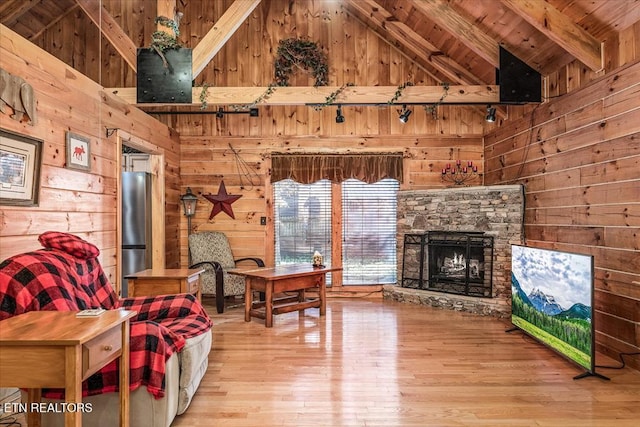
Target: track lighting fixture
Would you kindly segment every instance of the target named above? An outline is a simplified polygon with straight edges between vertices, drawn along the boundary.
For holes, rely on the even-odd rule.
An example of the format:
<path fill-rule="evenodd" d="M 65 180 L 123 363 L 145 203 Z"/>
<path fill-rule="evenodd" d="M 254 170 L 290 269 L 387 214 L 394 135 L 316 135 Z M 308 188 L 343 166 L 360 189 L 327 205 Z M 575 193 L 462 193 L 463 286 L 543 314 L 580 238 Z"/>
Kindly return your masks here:
<path fill-rule="evenodd" d="M 491 105 L 489 105 L 488 104 L 487 109 L 486 121 L 491 123 L 495 122 L 496 118 L 496 108 L 491 107 Z"/>
<path fill-rule="evenodd" d="M 250 117 L 259 117 L 259 109 L 255 107 L 251 108 L 247 110 L 241 110 L 225 111 L 223 107 L 219 107 L 216 113 L 216 117 L 218 118 L 222 118 L 226 114 L 249 114 Z"/>
<path fill-rule="evenodd" d="M 339 104 L 338 106 L 335 119 L 336 123 L 343 123 L 345 122 L 345 118 L 342 114 L 341 106 Z"/>
<path fill-rule="evenodd" d="M 402 110 L 399 111 L 399 119 L 401 123 L 407 123 L 410 115 L 411 115 L 412 111 L 413 110 L 408 109 L 406 105 L 403 105 Z"/>

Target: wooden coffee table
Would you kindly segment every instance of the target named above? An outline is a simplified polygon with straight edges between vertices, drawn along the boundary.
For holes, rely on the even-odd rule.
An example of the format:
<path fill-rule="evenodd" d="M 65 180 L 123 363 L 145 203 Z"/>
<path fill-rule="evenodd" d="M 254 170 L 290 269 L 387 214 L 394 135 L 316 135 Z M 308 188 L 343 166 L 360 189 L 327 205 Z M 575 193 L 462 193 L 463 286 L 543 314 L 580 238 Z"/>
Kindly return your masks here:
<path fill-rule="evenodd" d="M 245 321 L 249 322 L 251 317 L 264 318 L 266 327 L 273 327 L 273 315 L 296 311 L 303 311 L 308 308 L 319 308 L 320 315 L 324 315 L 326 310 L 326 273 L 334 271 L 341 271 L 341 267 L 329 267 L 315 268 L 311 265 L 288 265 L 273 267 L 266 267 L 254 269 L 239 269 L 229 270 L 228 273 L 245 276 Z M 304 290 L 318 288 L 318 296 L 314 298 L 306 298 Z M 253 301 L 253 291 L 265 292 L 265 301 Z M 297 295 L 274 298 L 276 294 L 295 291 Z"/>

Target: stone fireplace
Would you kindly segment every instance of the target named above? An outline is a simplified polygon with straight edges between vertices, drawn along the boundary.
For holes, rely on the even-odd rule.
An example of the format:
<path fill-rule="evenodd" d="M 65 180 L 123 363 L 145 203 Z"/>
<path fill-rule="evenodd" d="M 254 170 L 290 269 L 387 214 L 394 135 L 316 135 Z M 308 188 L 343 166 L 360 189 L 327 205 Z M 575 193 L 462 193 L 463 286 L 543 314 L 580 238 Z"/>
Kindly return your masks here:
<path fill-rule="evenodd" d="M 510 271 L 511 244 L 523 244 L 524 199 L 523 188 L 519 185 L 500 186 L 451 188 L 436 190 L 421 190 L 399 191 L 398 196 L 398 285 L 385 286 L 383 292 L 385 298 L 401 301 L 501 317 L 509 315 L 511 294 Z"/>

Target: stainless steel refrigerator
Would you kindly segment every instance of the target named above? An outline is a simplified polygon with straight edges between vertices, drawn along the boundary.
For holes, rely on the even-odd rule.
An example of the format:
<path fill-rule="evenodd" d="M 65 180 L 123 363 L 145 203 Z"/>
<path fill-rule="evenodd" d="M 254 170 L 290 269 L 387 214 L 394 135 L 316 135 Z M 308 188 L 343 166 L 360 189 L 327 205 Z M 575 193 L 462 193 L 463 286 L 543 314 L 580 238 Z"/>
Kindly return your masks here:
<path fill-rule="evenodd" d="M 122 172 L 122 286 L 121 295 L 125 298 L 128 294 L 128 284 L 125 276 L 150 268 L 152 264 L 151 249 L 151 174 L 144 172 Z"/>

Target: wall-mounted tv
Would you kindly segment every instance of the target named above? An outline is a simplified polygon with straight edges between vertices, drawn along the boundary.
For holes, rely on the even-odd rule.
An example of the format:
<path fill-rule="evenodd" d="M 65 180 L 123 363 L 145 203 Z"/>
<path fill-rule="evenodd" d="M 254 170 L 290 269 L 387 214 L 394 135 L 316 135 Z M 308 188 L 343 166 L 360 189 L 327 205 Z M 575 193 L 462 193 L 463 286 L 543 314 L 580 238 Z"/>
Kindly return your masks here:
<path fill-rule="evenodd" d="M 517 245 L 512 245 L 512 321 L 513 325 L 568 359 L 585 368 L 588 372 L 577 377 L 592 375 L 602 376 L 595 373 L 595 354 L 593 311 L 594 265 L 593 256 Z"/>

